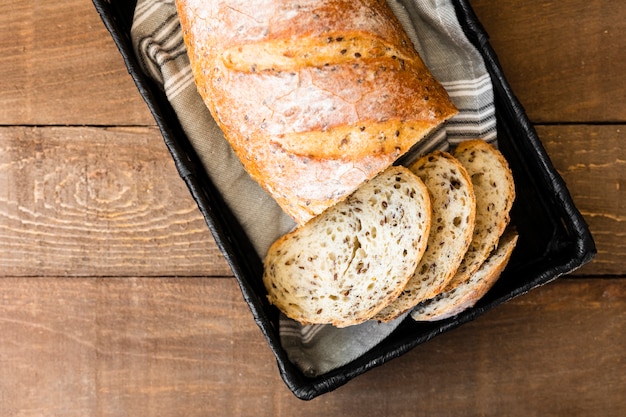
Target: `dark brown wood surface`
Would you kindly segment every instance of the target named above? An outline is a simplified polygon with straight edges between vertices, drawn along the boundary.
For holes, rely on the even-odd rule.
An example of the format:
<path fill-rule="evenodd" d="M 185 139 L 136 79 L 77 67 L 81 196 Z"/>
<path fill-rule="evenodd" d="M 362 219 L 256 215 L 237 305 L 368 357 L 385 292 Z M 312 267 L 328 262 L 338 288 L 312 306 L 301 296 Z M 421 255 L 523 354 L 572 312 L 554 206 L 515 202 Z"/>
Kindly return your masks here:
<path fill-rule="evenodd" d="M 281 381 L 273 358 L 201 216 L 173 165 L 153 120 L 90 1 L 41 2 L 18 0 L 0 3 L 0 305 L 0 416 L 420 416 L 624 416 L 626 410 L 626 147 L 626 3 L 591 1 L 472 1 L 513 88 L 535 125 L 543 144 L 592 230 L 599 251 L 594 261 L 574 273 L 524 295 L 455 330 L 445 334 L 311 402 L 298 401 Z"/>

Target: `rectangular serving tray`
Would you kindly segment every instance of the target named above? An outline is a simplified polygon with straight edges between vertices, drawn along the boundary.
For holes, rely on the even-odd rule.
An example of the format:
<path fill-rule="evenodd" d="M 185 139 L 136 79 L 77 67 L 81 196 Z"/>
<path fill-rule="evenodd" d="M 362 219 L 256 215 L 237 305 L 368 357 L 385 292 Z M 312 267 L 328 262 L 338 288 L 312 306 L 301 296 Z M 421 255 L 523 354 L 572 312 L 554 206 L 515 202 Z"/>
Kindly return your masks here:
<path fill-rule="evenodd" d="M 467 0 L 453 0 L 456 12 L 467 37 L 482 54 L 494 87 L 499 147 L 509 162 L 516 182 L 517 196 L 510 218 L 520 234 L 518 246 L 508 266 L 495 286 L 475 307 L 447 320 L 430 323 L 418 323 L 408 318 L 385 340 L 363 356 L 335 370 L 313 378 L 307 377 L 289 361 L 279 339 L 277 310 L 268 304 L 261 280 L 262 263 L 245 233 L 209 178 L 162 90 L 142 72 L 133 51 L 130 34 L 135 2 L 127 0 L 93 0 L 94 5 L 115 42 L 138 89 L 156 120 L 181 177 L 186 183 L 219 247 L 230 266 L 254 318 L 275 356 L 281 377 L 296 397 L 306 401 L 335 389 L 367 371 L 401 355 L 436 336 L 474 319 L 494 307 L 574 270 L 591 260 L 597 251 L 584 219 L 574 205 L 563 180 L 555 170 L 524 111 L 507 82 L 486 34 Z"/>

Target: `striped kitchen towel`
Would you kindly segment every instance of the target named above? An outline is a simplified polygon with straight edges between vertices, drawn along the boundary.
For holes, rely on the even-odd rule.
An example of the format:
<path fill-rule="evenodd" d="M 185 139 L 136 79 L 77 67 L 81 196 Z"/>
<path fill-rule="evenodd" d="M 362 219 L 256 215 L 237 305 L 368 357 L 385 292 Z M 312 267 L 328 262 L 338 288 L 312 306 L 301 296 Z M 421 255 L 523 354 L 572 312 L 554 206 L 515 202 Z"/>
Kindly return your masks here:
<path fill-rule="evenodd" d="M 144 71 L 162 87 L 192 145 L 195 149 L 210 177 L 246 231 L 261 259 L 273 241 L 293 228 L 295 224 L 265 192 L 248 176 L 214 121 L 196 90 L 175 8 L 174 0 L 138 0 L 135 12 L 131 34 L 135 51 Z M 409 35 L 429 68 L 446 89 L 460 113 L 420 143 L 412 154 L 415 157 L 436 149 L 445 150 L 466 139 L 481 138 L 497 145 L 496 121 L 491 80 L 480 54 L 466 38 L 458 21 L 452 0 L 386 0 Z M 405 317 L 389 323 L 366 322 L 360 325 L 340 329 L 326 325 L 303 326 L 287 318 L 281 318 L 280 325 L 281 341 L 291 360 L 308 376 L 320 375 L 354 360 L 375 346 L 388 336 Z M 410 163 L 410 156 L 402 161 Z"/>

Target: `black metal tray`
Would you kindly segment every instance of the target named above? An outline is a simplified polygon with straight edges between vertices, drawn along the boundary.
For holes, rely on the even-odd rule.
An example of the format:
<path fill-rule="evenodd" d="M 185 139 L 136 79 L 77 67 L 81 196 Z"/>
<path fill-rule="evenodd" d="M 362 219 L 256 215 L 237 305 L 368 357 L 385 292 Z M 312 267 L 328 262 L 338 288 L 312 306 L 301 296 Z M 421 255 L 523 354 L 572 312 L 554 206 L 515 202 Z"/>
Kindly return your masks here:
<path fill-rule="evenodd" d="M 475 307 L 450 319 L 426 324 L 407 319 L 386 339 L 372 350 L 347 365 L 314 378 L 307 377 L 289 361 L 280 343 L 278 331 L 278 313 L 267 301 L 261 280 L 262 264 L 245 233 L 211 182 L 192 146 L 183 131 L 174 112 L 161 89 L 141 71 L 132 48 L 130 34 L 135 2 L 126 0 L 92 0 L 115 42 L 136 85 L 155 118 L 180 175 L 187 185 L 219 247 L 230 265 L 253 316 L 276 358 L 280 374 L 288 387 L 298 398 L 308 400 L 343 385 L 353 378 L 402 354 L 437 335 L 469 321 L 498 305 L 574 270 L 592 259 L 596 252 L 593 240 L 585 222 L 573 203 L 565 184 L 552 165 L 522 107 L 508 85 L 495 54 L 488 42 L 488 36 L 466 0 L 454 0 L 458 17 L 468 38 L 482 54 L 494 87 L 499 147 L 509 162 L 516 181 L 517 197 L 510 218 L 520 234 L 518 246 L 508 266 L 495 286 Z"/>

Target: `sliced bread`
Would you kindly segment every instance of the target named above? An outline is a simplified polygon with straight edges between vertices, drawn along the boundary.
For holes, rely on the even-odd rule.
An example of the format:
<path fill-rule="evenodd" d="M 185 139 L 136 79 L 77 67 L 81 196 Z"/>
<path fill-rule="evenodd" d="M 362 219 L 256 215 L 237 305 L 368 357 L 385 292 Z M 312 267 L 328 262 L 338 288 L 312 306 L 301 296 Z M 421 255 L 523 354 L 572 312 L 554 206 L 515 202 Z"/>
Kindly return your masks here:
<path fill-rule="evenodd" d="M 370 181 L 364 184 L 345 200 L 332 207 L 303 226 L 281 237 L 271 246 L 265 259 L 263 281 L 268 293 L 268 300 L 289 317 L 303 324 L 330 324 L 341 327 L 357 324 L 370 319 L 399 295 L 412 275 L 426 248 L 431 219 L 431 204 L 426 185 L 414 174 L 405 167 L 391 167 Z"/>
<path fill-rule="evenodd" d="M 411 317 L 417 321 L 433 321 L 440 320 L 454 316 L 471 307 L 488 292 L 497 280 L 508 263 L 518 240 L 517 232 L 511 231 L 504 234 L 497 248 L 468 280 L 450 291 L 443 292 L 431 299 L 418 304 L 411 313 Z"/>
<path fill-rule="evenodd" d="M 433 297 L 441 292 L 454 275 L 468 248 L 474 228 L 476 204 L 471 179 L 463 166 L 447 152 L 435 151 L 419 159 L 409 167 L 426 185 L 430 193 L 433 213 L 430 233 L 427 248 L 413 275 L 399 297 L 378 313 L 375 319 L 386 322 L 396 318 L 422 301 Z"/>
<path fill-rule="evenodd" d="M 444 291 L 450 291 L 469 279 L 485 260 L 496 246 L 502 234 L 510 221 L 510 212 L 515 196 L 515 190 L 512 173 L 504 156 L 493 146 L 482 140 L 468 140 L 458 145 L 453 154 L 466 169 L 471 178 L 476 199 L 476 217 L 472 240 L 468 249 L 455 275 L 446 287 Z"/>

